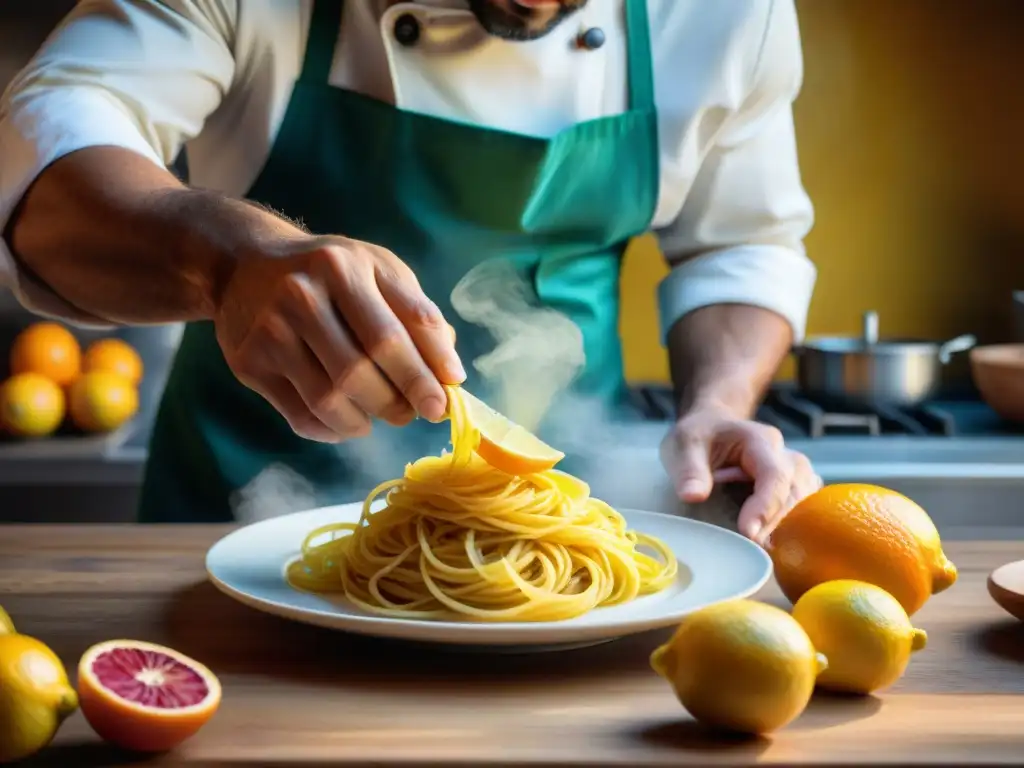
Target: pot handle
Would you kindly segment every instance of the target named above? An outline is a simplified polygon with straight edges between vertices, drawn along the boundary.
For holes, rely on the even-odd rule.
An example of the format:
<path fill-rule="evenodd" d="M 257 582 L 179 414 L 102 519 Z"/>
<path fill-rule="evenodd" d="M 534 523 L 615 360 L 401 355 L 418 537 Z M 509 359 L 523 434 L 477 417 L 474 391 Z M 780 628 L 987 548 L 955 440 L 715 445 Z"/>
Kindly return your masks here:
<path fill-rule="evenodd" d="M 975 336 L 970 334 L 964 334 L 944 343 L 939 347 L 938 354 L 939 362 L 945 365 L 950 362 L 952 355 L 970 350 L 977 344 L 977 340 Z"/>
<path fill-rule="evenodd" d="M 862 338 L 865 345 L 870 346 L 877 345 L 879 340 L 879 321 L 878 314 L 875 310 L 865 311 L 862 317 Z"/>

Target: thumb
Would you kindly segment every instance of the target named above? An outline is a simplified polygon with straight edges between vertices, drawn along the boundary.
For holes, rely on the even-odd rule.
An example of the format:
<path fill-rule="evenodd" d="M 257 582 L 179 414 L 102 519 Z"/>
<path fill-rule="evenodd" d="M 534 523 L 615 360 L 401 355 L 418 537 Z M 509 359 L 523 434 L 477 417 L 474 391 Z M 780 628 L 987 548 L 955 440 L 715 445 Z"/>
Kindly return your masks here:
<path fill-rule="evenodd" d="M 713 481 L 709 458 L 709 448 L 707 442 L 698 435 L 685 433 L 676 436 L 676 453 L 672 465 L 671 474 L 677 493 L 682 500 L 689 503 L 705 502 L 712 492 Z"/>

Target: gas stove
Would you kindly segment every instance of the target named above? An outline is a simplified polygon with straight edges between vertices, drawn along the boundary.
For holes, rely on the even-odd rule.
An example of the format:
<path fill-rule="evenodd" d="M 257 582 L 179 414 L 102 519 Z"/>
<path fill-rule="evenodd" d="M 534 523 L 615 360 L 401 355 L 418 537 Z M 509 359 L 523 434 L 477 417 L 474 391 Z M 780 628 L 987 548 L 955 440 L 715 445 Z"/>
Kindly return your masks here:
<path fill-rule="evenodd" d="M 881 409 L 869 413 L 835 414 L 801 396 L 792 385 L 778 384 L 767 394 L 755 417 L 782 430 L 788 446 L 805 454 L 825 483 L 851 482 L 880 484 L 908 495 L 927 509 L 944 535 L 968 536 L 961 529 L 983 530 L 990 539 L 1019 529 L 1024 515 L 1024 428 L 1005 424 L 975 395 L 957 393 L 913 409 Z M 595 495 L 616 506 L 682 514 L 716 524 L 731 525 L 738 508 L 738 497 L 750 491 L 741 486 L 718 485 L 706 503 L 687 506 L 677 498 L 659 458 L 659 445 L 675 417 L 673 396 L 669 386 L 644 384 L 632 388 L 632 417 L 609 431 L 604 439 L 587 438 L 594 454 L 584 474 Z"/>
<path fill-rule="evenodd" d="M 793 385 L 777 384 L 768 392 L 756 415 L 757 420 L 777 427 L 787 439 L 818 439 L 844 436 L 884 437 L 893 436 L 945 438 L 962 437 L 1024 437 L 1024 428 L 1005 422 L 983 402 L 971 393 L 933 401 L 911 408 L 893 408 L 881 407 L 861 412 L 837 412 L 826 408 L 799 393 Z M 674 417 L 674 396 L 670 386 L 656 384 L 636 386 L 631 392 L 634 405 L 643 418 L 652 421 L 664 422 Z"/>

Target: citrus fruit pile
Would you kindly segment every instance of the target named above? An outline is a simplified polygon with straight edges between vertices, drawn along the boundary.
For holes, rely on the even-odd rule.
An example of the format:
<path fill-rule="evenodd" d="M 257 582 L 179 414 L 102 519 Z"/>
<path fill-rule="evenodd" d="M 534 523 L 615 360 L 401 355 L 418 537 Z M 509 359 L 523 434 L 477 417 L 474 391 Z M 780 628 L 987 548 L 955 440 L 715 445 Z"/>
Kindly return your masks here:
<path fill-rule="evenodd" d="M 95 732 L 104 740 L 126 750 L 148 753 L 169 751 L 199 731 L 218 712 L 222 688 L 216 676 L 202 664 L 172 649 L 149 643 L 123 640 L 100 643 L 88 649 L 79 660 L 77 690 L 70 683 L 64 666 L 53 651 L 39 640 L 18 633 L 6 612 L 0 607 L 0 765 L 18 761 L 36 753 L 50 744 L 63 722 L 79 708 Z"/>
<path fill-rule="evenodd" d="M 136 414 L 139 402 L 138 388 L 143 376 L 143 364 L 137 350 L 118 338 L 101 338 L 83 349 L 76 338 L 65 326 L 52 322 L 40 322 L 27 327 L 15 339 L 9 353 L 10 376 L 0 384 L 0 431 L 15 437 L 45 437 L 51 435 L 66 423 L 78 430 L 91 433 L 110 432 L 120 427 Z"/>
<path fill-rule="evenodd" d="M 754 600 L 732 600 L 697 611 L 684 620 L 671 638 L 651 655 L 651 667 L 671 685 L 682 704 L 696 720 L 725 730 L 761 734 L 779 729 L 800 715 L 810 702 L 815 688 L 863 696 L 888 687 L 902 677 L 913 653 L 926 647 L 927 634 L 913 626 L 910 618 L 932 596 L 955 583 L 958 571 L 944 554 L 938 532 L 926 512 L 913 501 L 890 489 L 864 484 L 828 485 L 796 506 L 774 531 L 767 546 L 780 588 L 793 604 L 792 613 Z"/>

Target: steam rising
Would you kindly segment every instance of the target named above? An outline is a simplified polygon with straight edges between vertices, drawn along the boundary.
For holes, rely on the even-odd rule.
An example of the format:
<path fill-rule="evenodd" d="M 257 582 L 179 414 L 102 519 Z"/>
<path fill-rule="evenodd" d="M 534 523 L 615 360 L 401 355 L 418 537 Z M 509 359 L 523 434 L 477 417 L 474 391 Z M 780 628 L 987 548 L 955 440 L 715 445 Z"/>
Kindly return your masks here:
<path fill-rule="evenodd" d="M 540 306 L 533 300 L 530 288 L 513 266 L 505 261 L 487 261 L 472 270 L 453 288 L 451 303 L 460 317 L 487 330 L 495 340 L 496 346 L 491 352 L 476 359 L 472 364 L 490 384 L 494 395 L 493 407 L 530 431 L 538 430 L 556 395 L 565 390 L 583 368 L 585 360 L 582 332 L 570 318 L 555 310 Z"/>
<path fill-rule="evenodd" d="M 475 267 L 454 287 L 450 301 L 460 318 L 486 329 L 496 342 L 492 350 L 470 362 L 487 382 L 492 406 L 580 462 L 571 469 L 593 483 L 598 477 L 617 484 L 627 480 L 644 494 L 650 494 L 651 471 L 630 473 L 621 466 L 612 467 L 608 451 L 616 442 L 610 417 L 602 403 L 566 392 L 585 365 L 582 331 L 568 316 L 539 304 L 532 288 L 509 262 L 488 260 Z M 381 481 L 400 476 L 405 464 L 427 453 L 439 453 L 448 442 L 448 425 L 438 425 L 436 444 L 424 445 L 399 428 L 376 422 L 371 439 L 345 443 L 346 459 L 356 474 L 350 498 L 338 499 L 338 503 L 355 501 Z M 234 507 L 237 520 L 249 522 L 318 506 L 315 490 L 309 482 L 284 465 L 272 464 L 236 495 Z"/>
<path fill-rule="evenodd" d="M 307 510 L 317 506 L 315 492 L 311 483 L 299 474 L 284 464 L 275 463 L 268 466 L 248 484 L 234 494 L 231 501 L 236 521 L 247 524 L 294 512 Z"/>

